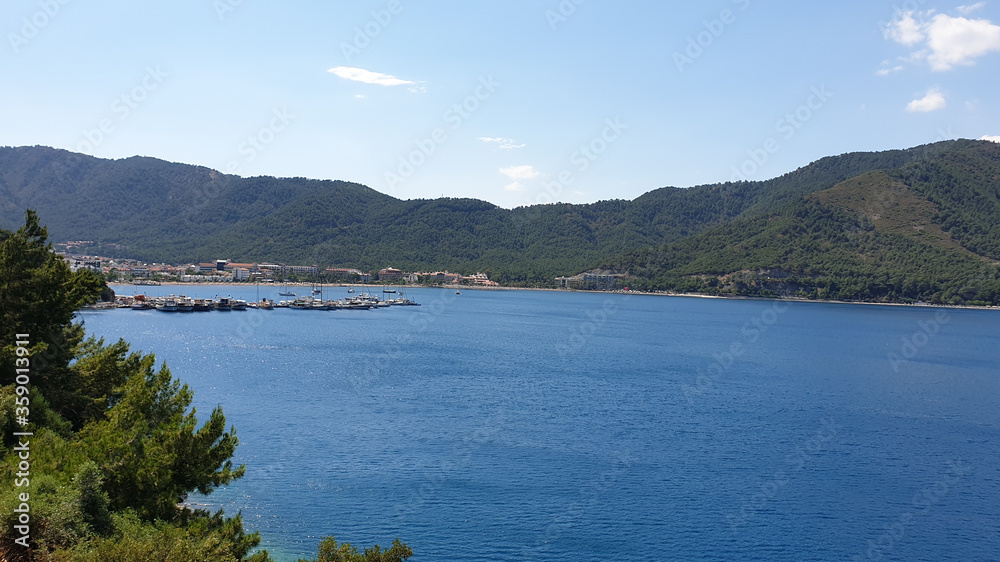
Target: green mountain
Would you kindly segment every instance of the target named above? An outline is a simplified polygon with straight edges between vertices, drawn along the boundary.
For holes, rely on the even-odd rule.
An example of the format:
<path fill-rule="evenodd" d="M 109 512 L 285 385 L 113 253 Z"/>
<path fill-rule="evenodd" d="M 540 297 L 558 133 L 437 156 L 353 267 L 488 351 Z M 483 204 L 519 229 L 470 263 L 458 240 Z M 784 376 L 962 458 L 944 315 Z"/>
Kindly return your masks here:
<path fill-rule="evenodd" d="M 628 281 L 636 287 L 722 294 L 773 296 L 777 294 L 864 301 L 1000 304 L 1000 274 L 997 261 L 1000 248 L 1000 144 L 979 142 L 959 144 L 948 150 L 898 168 L 867 172 L 754 216 L 745 216 L 673 243 L 626 252 L 603 267 L 626 272 L 636 277 Z"/>
<path fill-rule="evenodd" d="M 174 263 L 226 258 L 238 261 L 268 261 L 376 268 L 483 270 L 504 283 L 549 284 L 554 276 L 570 274 L 619 260 L 619 254 L 679 241 L 734 221 L 761 216 L 800 201 L 802 197 L 870 171 L 901 169 L 918 162 L 935 161 L 987 143 L 951 141 L 909 149 L 874 153 L 855 153 L 821 159 L 789 174 L 768 181 L 727 183 L 685 188 L 661 188 L 630 201 L 614 200 L 585 205 L 553 204 L 507 210 L 473 199 L 398 200 L 356 183 L 288 178 L 230 176 L 210 169 L 142 157 L 106 160 L 44 147 L 0 148 L 0 227 L 12 228 L 22 222 L 25 208 L 36 209 L 55 240 L 91 240 L 103 245 L 101 253 Z M 977 230 L 960 239 L 967 244 L 991 244 L 992 237 Z M 964 208 L 946 216 L 962 229 Z M 929 186 L 926 197 L 937 197 Z"/>

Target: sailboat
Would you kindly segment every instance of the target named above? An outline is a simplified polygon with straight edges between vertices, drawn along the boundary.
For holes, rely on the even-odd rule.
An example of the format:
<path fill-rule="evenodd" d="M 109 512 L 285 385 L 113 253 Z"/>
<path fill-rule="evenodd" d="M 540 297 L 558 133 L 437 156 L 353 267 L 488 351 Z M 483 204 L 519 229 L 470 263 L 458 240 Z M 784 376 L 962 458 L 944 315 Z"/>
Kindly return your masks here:
<path fill-rule="evenodd" d="M 297 296 L 296 293 L 289 291 L 289 289 L 287 283 L 286 284 L 284 290 L 284 292 L 279 292 L 279 296 Z"/>

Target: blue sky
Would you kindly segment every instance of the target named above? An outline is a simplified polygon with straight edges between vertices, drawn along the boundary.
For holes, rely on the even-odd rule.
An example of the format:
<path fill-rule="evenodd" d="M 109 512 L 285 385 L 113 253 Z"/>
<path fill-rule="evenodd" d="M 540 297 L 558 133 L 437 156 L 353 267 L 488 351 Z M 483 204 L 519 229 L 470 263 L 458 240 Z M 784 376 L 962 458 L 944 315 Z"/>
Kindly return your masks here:
<path fill-rule="evenodd" d="M 48 145 L 110 158 L 145 155 L 246 175 L 297 176 L 355 181 L 400 198 L 473 197 L 510 207 L 558 200 L 577 203 L 616 198 L 632 199 L 654 188 L 775 177 L 827 155 L 908 147 L 949 138 L 1000 136 L 1000 2 L 858 1 L 816 3 L 752 0 L 684 2 L 572 0 L 431 2 L 414 0 L 265 2 L 261 0 L 179 0 L 164 2 L 13 0 L 0 5 L 3 36 L 0 145 Z"/>

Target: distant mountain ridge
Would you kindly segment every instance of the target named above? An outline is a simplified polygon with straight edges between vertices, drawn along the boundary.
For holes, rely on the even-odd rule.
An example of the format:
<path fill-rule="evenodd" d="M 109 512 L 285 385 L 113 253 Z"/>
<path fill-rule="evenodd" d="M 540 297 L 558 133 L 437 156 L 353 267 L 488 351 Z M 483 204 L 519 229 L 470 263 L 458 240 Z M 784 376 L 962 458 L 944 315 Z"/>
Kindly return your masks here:
<path fill-rule="evenodd" d="M 152 261 L 183 262 L 221 258 L 375 268 L 482 270 L 506 284 L 547 284 L 555 277 L 602 266 L 615 266 L 650 282 L 658 277 L 628 258 L 673 244 L 697 244 L 734 225 L 741 227 L 801 205 L 836 206 L 834 201 L 807 197 L 868 173 L 881 171 L 912 188 L 914 196 L 933 204 L 932 221 L 970 253 L 993 257 L 1000 255 L 999 235 L 988 223 L 1000 224 L 994 207 L 953 204 L 941 183 L 961 172 L 976 196 L 996 195 L 997 183 L 987 162 L 1000 163 L 1000 144 L 957 139 L 904 150 L 847 154 L 824 158 L 783 176 L 765 181 L 725 183 L 684 188 L 657 188 L 631 201 L 612 200 L 583 205 L 553 204 L 507 210 L 475 199 L 399 200 L 356 183 L 288 178 L 230 176 L 204 167 L 173 163 L 146 157 L 106 160 L 45 147 L 0 147 L 0 228 L 19 226 L 26 208 L 36 209 L 54 240 L 82 239 L 125 246 L 124 254 Z"/>
<path fill-rule="evenodd" d="M 943 152 L 894 169 L 870 171 L 759 214 L 750 214 L 676 242 L 622 253 L 603 267 L 630 273 L 632 286 L 694 292 L 756 296 L 793 296 L 881 302 L 929 302 L 941 304 L 1000 304 L 1000 145 L 993 143 L 963 143 Z"/>

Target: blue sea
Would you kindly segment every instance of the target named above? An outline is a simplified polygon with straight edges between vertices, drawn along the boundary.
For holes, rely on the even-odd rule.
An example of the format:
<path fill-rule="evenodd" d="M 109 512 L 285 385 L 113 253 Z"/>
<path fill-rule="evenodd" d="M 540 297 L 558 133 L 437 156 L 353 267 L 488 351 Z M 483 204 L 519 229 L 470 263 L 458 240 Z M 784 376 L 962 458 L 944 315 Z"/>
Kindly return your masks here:
<path fill-rule="evenodd" d="M 423 306 L 359 311 L 258 311 L 179 314 L 121 309 L 79 314 L 89 333 L 153 354 L 193 389 L 200 418 L 220 404 L 241 441 L 235 459 L 248 467 L 245 479 L 192 503 L 242 514 L 247 529 L 260 531 L 263 545 L 280 562 L 315 555 L 319 540 L 328 535 L 360 547 L 401 539 L 414 549 L 413 561 L 759 560 L 764 561 L 1000 561 L 1000 311 L 558 292 L 421 289 L 406 292 Z M 257 299 L 257 287 L 118 287 L 117 292 Z M 328 298 L 347 296 L 346 288 L 327 288 Z M 261 288 L 260 297 L 278 298 L 276 287 Z"/>

